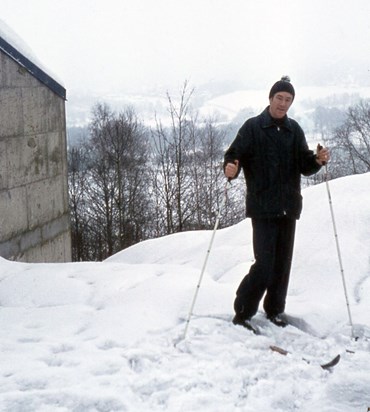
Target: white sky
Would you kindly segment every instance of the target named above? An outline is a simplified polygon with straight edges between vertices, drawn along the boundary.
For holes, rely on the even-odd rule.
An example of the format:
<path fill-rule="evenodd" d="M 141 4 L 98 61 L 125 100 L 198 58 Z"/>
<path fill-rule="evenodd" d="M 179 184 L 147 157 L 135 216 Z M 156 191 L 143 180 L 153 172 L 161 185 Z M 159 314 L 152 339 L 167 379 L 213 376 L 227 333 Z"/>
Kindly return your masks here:
<path fill-rule="evenodd" d="M 101 94 L 123 92 L 140 93 L 149 89 L 167 90 L 188 80 L 196 87 L 206 82 L 236 84 L 246 87 L 266 89 L 283 74 L 289 74 L 295 86 L 316 85 L 355 76 L 362 86 L 370 85 L 370 49 L 370 2 L 366 0 L 347 1 L 331 0 L 138 0 L 0 0 L 1 19 L 15 31 L 29 46 L 40 61 L 61 79 L 69 95 L 82 91 Z"/>

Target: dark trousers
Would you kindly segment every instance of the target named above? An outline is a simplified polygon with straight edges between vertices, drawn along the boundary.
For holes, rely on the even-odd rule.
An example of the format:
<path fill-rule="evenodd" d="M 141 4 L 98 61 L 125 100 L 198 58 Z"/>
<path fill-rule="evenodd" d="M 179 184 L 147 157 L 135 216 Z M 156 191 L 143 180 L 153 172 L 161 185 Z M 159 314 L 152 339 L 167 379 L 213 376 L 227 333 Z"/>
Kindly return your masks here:
<path fill-rule="evenodd" d="M 255 262 L 251 267 L 249 272 L 242 281 L 237 290 L 234 305 L 235 312 L 245 319 L 250 318 L 256 314 L 258 309 L 259 303 L 266 292 L 263 304 L 267 316 L 274 316 L 284 312 L 293 252 L 296 221 L 297 220 L 285 217 L 280 218 L 266 219 L 252 219 L 253 235 L 253 243 Z"/>

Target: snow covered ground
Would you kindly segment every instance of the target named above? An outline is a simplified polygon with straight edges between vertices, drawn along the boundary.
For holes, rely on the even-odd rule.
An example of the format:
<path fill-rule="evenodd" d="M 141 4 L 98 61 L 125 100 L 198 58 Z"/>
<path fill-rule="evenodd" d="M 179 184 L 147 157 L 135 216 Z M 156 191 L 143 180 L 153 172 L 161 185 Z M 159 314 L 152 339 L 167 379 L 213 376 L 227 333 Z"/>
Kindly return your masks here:
<path fill-rule="evenodd" d="M 230 322 L 235 289 L 253 261 L 249 219 L 217 232 L 185 342 L 181 339 L 211 235 L 210 231 L 181 233 L 138 244 L 101 263 L 38 264 L 18 263 L 0 259 L 0 411 L 23 412 L 109 411 L 264 412 L 294 411 L 367 412 L 370 404 L 370 173 L 331 181 L 330 185 L 355 335 L 360 339 L 352 339 L 325 184 L 305 189 L 303 216 L 298 223 L 295 252 L 287 310 L 294 325 L 283 329 L 268 325 L 260 311 L 255 322 L 261 326 L 262 335 L 256 336 Z M 337 354 L 341 355 L 341 362 L 331 371 L 324 370 L 318 365 L 333 358 Z M 289 351 L 287 357 L 271 351 L 269 345 L 277 345 Z"/>

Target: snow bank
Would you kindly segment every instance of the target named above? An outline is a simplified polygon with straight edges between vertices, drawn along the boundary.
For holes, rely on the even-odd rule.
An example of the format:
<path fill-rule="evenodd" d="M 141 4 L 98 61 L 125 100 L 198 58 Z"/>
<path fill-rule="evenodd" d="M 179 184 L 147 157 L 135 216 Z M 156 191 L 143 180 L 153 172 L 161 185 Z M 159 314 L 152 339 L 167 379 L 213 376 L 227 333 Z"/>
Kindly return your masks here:
<path fill-rule="evenodd" d="M 261 311 L 254 319 L 264 334 L 256 336 L 230 322 L 235 289 L 252 262 L 251 228 L 248 220 L 218 231 L 185 341 L 181 339 L 211 234 L 207 231 L 182 233 L 138 244 L 100 263 L 40 264 L 15 263 L 0 258 L 0 411 L 201 411 L 220 412 L 291 411 L 364 412 L 370 405 L 370 326 L 369 322 L 370 304 L 370 209 L 370 173 L 331 181 L 330 186 L 354 324 L 359 338 L 356 342 L 351 337 L 325 184 L 305 189 L 303 216 L 299 222 L 287 311 L 293 325 L 283 329 L 268 325 Z M 333 371 L 324 371 L 319 364 L 341 354 L 341 361 Z M 271 351 L 269 345 L 279 345 L 290 352 L 286 357 Z"/>

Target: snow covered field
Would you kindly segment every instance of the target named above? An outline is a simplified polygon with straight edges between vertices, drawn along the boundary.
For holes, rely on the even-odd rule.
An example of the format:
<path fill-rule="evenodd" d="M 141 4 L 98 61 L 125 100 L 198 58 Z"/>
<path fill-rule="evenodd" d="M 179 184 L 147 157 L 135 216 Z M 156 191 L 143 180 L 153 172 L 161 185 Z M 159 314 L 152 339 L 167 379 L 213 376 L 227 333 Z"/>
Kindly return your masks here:
<path fill-rule="evenodd" d="M 0 258 L 0 411 L 23 412 L 109 411 L 262 412 L 296 411 L 347 412 L 368 412 L 370 402 L 370 173 L 331 181 L 330 185 L 355 335 L 360 339 L 352 340 L 325 184 L 305 189 L 303 216 L 298 223 L 295 252 L 287 308 L 293 324 L 284 330 L 267 324 L 261 311 L 256 317 L 256 323 L 261 326 L 262 335 L 256 336 L 244 329 L 230 324 L 235 289 L 253 261 L 249 219 L 217 232 L 185 342 L 181 339 L 211 235 L 210 231 L 181 233 L 141 243 L 99 263 L 41 264 L 14 263 Z M 342 355 L 339 364 L 331 371 L 323 370 L 319 365 L 337 355 Z M 287 357 L 271 351 L 269 345 L 277 345 L 289 351 Z"/>

